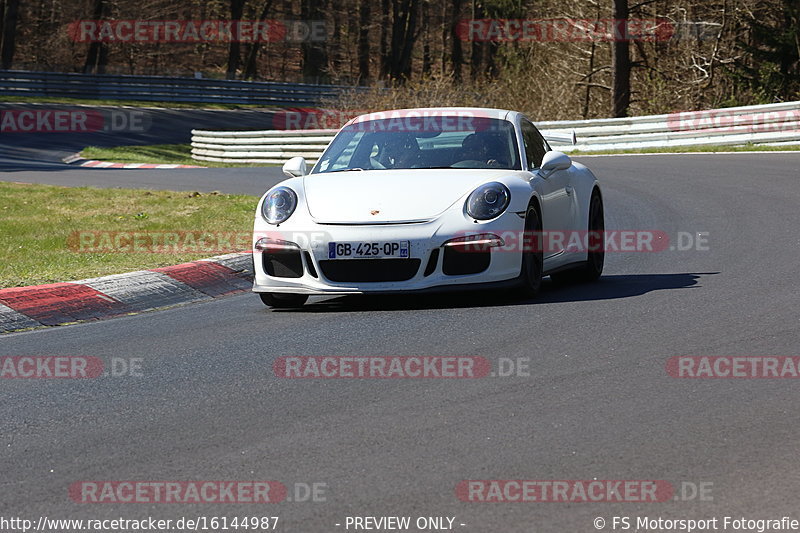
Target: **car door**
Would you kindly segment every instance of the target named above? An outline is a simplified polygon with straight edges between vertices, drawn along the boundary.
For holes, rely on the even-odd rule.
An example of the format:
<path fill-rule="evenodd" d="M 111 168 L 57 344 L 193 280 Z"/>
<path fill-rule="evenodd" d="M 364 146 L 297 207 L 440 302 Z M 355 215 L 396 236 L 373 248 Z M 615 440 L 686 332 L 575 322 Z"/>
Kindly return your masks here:
<path fill-rule="evenodd" d="M 565 248 L 568 237 L 567 233 L 573 229 L 572 210 L 572 188 L 570 182 L 571 170 L 556 171 L 546 177 L 537 170 L 541 167 L 542 160 L 549 147 L 544 139 L 532 123 L 522 118 L 521 127 L 529 171 L 541 177 L 540 182 L 540 188 L 542 207 L 542 223 L 545 233 L 545 243 L 544 258 L 556 258 L 555 256 L 564 255 Z M 563 234 L 567 238 L 561 238 Z"/>

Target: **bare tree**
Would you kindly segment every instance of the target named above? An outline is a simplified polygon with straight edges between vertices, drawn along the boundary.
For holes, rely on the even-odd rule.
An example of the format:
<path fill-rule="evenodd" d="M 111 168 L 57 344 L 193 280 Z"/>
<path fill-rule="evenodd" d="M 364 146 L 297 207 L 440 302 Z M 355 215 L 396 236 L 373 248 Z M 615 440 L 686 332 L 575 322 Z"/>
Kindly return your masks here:
<path fill-rule="evenodd" d="M 392 80 L 401 81 L 409 79 L 411 75 L 413 47 L 417 37 L 417 23 L 419 7 L 419 0 L 392 0 L 392 25 L 391 46 L 389 52 L 389 75 Z"/>
<path fill-rule="evenodd" d="M 105 73 L 106 66 L 108 61 L 108 45 L 98 40 L 96 40 L 90 43 L 83 70 L 84 73 L 92 73 L 101 74 Z M 94 20 L 101 20 L 106 16 L 107 7 L 104 0 L 94 0 L 93 17 Z"/>
<path fill-rule="evenodd" d="M 302 72 L 304 81 L 316 83 L 327 81 L 329 77 L 327 70 L 328 58 L 328 50 L 323 43 L 308 39 L 303 41 L 301 45 L 302 51 Z M 328 0 L 301 0 L 301 18 L 305 21 L 310 22 L 325 19 L 325 15 L 328 10 Z"/>
<path fill-rule="evenodd" d="M 241 59 L 241 46 L 239 41 L 234 36 L 229 44 L 228 51 L 228 55 L 226 79 L 236 79 L 236 75 Z M 230 0 L 230 15 L 232 21 L 241 21 L 244 11 L 245 0 Z"/>
<path fill-rule="evenodd" d="M 255 41 L 250 46 L 247 52 L 243 76 L 244 79 L 252 79 L 256 77 L 257 73 L 257 60 L 261 47 L 261 42 Z M 272 0 L 266 0 L 263 5 L 259 15 L 258 20 L 263 22 L 266 21 L 269 13 L 272 8 Z"/>
<path fill-rule="evenodd" d="M 611 116 L 616 117 L 627 117 L 630 103 L 631 93 L 630 83 L 631 69 L 629 32 L 628 27 L 629 11 L 628 0 L 613 0 L 613 6 L 612 17 L 615 30 L 612 35 L 612 91 L 611 95 L 612 103 Z"/>
<path fill-rule="evenodd" d="M 370 49 L 369 34 L 371 14 L 371 0 L 360 0 L 359 5 L 359 21 L 358 44 L 358 71 L 359 83 L 362 85 L 368 85 L 370 80 Z"/>
<path fill-rule="evenodd" d="M 461 12 L 462 4 L 462 0 L 451 0 L 451 15 L 450 28 L 451 50 L 451 60 L 453 72 L 453 78 L 456 83 L 460 82 L 462 77 L 462 67 L 464 60 L 461 38 L 458 32 L 459 19 Z"/>

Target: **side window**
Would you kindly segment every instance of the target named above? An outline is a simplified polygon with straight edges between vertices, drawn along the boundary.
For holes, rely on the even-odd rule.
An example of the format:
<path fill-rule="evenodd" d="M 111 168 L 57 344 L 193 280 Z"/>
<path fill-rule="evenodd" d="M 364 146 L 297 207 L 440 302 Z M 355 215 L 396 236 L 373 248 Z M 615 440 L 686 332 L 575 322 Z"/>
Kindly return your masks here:
<path fill-rule="evenodd" d="M 525 147 L 527 162 L 530 169 L 539 168 L 543 158 L 547 150 L 547 144 L 533 124 L 524 119 L 521 124 L 522 128 L 523 140 Z"/>

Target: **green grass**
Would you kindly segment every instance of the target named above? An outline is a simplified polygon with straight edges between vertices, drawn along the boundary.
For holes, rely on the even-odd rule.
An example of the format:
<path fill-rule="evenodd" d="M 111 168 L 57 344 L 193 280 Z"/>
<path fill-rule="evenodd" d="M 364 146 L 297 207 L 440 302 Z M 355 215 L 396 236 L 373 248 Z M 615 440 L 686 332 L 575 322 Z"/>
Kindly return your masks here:
<path fill-rule="evenodd" d="M 87 147 L 81 151 L 81 156 L 86 159 L 90 159 L 121 163 L 144 163 L 167 164 L 180 164 L 220 168 L 225 167 L 254 167 L 273 166 L 275 165 L 259 164 L 227 163 L 192 160 L 191 153 L 191 146 L 186 144 L 168 145 L 121 146 L 117 147 Z"/>
<path fill-rule="evenodd" d="M 45 103 L 78 105 L 109 106 L 152 107 L 174 109 L 219 109 L 223 110 L 244 109 L 270 109 L 275 106 L 248 104 L 203 103 L 181 102 L 155 102 L 132 100 L 92 99 L 57 97 L 39 97 L 8 95 L 3 95 L 2 99 L 4 103 L 14 102 L 19 103 Z"/>
<path fill-rule="evenodd" d="M 569 152 L 570 155 L 598 155 L 621 154 L 676 153 L 697 152 L 697 153 L 718 152 L 751 152 L 756 151 L 760 152 L 779 151 L 795 151 L 800 150 L 800 145 L 774 146 L 754 145 L 733 146 L 718 145 L 698 146 L 686 146 L 642 148 L 637 149 L 589 151 L 583 151 L 577 150 Z"/>
<path fill-rule="evenodd" d="M 257 197 L 211 193 L 58 187 L 54 186 L 0 182 L 0 270 L 0 288 L 67 281 L 176 264 L 233 251 L 248 251 Z M 136 252 L 118 252 L 118 246 L 108 237 L 119 234 L 103 232 L 123 232 L 122 247 L 133 242 L 129 234 L 135 232 L 151 232 Z M 166 235 L 180 235 L 181 248 L 163 247 L 162 242 Z M 184 236 L 194 236 L 199 239 L 202 232 L 213 232 L 215 236 L 207 236 L 204 243 L 194 245 Z M 214 239 L 221 234 L 233 238 L 230 245 Z M 101 250 L 93 253 L 81 251 L 81 243 L 87 249 Z M 150 246 L 154 238 L 158 238 L 155 248 Z"/>

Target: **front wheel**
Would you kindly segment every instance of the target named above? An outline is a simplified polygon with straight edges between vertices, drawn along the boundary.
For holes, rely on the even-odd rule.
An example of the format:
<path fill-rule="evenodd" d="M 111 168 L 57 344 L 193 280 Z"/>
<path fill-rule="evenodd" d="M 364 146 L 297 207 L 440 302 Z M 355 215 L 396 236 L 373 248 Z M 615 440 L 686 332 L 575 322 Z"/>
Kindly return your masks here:
<path fill-rule="evenodd" d="M 274 308 L 295 308 L 300 307 L 308 300 L 308 295 L 298 294 L 270 293 L 258 293 L 263 303 L 268 306 Z"/>
<path fill-rule="evenodd" d="M 525 297 L 534 297 L 540 290 L 543 272 L 543 251 L 541 243 L 542 227 L 541 215 L 536 205 L 530 205 L 526 213 L 525 221 L 521 267 L 521 283 L 520 289 Z"/>
<path fill-rule="evenodd" d="M 604 231 L 604 212 L 602 199 L 599 193 L 596 189 L 591 196 L 588 219 L 588 237 L 589 249 L 587 261 L 579 266 L 565 271 L 554 273 L 550 275 L 552 281 L 558 284 L 585 283 L 597 280 L 602 274 L 604 263 L 605 238 Z"/>

